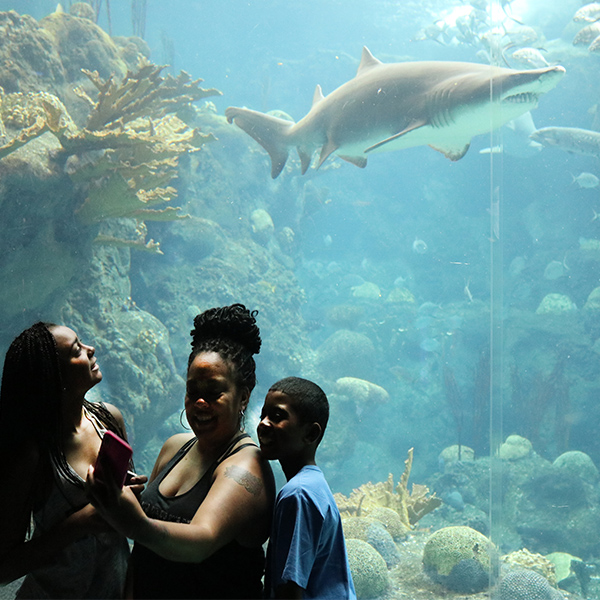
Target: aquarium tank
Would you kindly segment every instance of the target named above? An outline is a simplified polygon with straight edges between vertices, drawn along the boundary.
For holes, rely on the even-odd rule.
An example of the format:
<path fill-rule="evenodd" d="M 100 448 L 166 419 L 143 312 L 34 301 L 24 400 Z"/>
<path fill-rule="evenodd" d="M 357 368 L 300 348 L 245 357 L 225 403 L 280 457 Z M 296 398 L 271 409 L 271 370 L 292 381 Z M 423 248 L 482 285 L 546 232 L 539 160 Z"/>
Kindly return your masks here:
<path fill-rule="evenodd" d="M 256 312 L 263 342 L 245 428 L 254 438 L 264 396 L 272 383 L 290 374 L 314 380 L 327 392 L 331 409 L 329 426 L 316 456 L 339 506 L 358 598 L 600 599 L 600 5 L 579 0 L 395 0 L 88 0 L 0 0 L 0 356 L 19 332 L 40 320 L 68 325 L 94 347 L 104 378 L 87 399 L 114 403 L 125 417 L 138 471 L 149 475 L 163 441 L 180 431 L 192 321 L 202 310 L 240 302 Z"/>

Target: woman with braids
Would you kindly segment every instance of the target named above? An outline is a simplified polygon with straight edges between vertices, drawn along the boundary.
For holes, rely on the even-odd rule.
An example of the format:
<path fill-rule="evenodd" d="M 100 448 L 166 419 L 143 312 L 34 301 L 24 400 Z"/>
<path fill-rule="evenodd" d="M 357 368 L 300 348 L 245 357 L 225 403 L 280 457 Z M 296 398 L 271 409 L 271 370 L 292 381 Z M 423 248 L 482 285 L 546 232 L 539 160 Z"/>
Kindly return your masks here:
<path fill-rule="evenodd" d="M 114 485 L 107 495 L 94 481 L 92 468 L 88 475 L 88 489 L 94 505 L 115 528 L 136 541 L 130 560 L 134 598 L 261 598 L 264 557 L 262 545 L 268 538 L 274 499 L 274 481 L 268 462 L 262 459 L 258 447 L 243 430 L 243 418 L 255 380 L 255 363 L 252 355 L 259 352 L 261 341 L 254 314 L 240 304 L 208 310 L 195 317 L 191 352 L 188 363 L 185 410 L 191 433 L 174 435 L 166 441 L 157 459 L 147 488 L 141 496 L 141 504 L 128 489 L 118 490 Z"/>
<path fill-rule="evenodd" d="M 27 574 L 17 596 L 21 598 L 122 598 L 129 552 L 126 538 L 112 529 L 97 513 L 87 498 L 84 487 L 88 468 L 95 462 L 104 432 L 110 430 L 125 438 L 124 422 L 121 414 L 114 406 L 89 402 L 84 395 L 102 379 L 94 348 L 81 342 L 74 331 L 67 327 L 38 322 L 20 334 L 9 347 L 5 358 L 0 396 L 0 582 L 5 583 Z M 130 481 L 139 492 L 146 478 L 137 477 Z"/>

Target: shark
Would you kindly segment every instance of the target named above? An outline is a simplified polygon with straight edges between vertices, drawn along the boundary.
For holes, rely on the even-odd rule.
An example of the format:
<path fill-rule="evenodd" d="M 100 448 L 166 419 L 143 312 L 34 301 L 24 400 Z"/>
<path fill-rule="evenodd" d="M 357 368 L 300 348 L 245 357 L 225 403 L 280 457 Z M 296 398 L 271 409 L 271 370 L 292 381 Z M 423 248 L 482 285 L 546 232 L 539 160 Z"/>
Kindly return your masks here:
<path fill-rule="evenodd" d="M 225 112 L 226 119 L 240 128 L 260 144 L 271 157 L 271 178 L 277 178 L 286 164 L 291 149 L 296 148 L 300 159 L 301 171 L 304 175 L 311 164 L 314 152 L 320 148 L 317 169 L 333 154 L 363 169 L 370 154 L 428 145 L 455 162 L 465 155 L 474 136 L 491 131 L 537 107 L 540 96 L 556 86 L 565 73 L 565 69 L 558 65 L 523 71 L 477 63 L 442 61 L 425 61 L 384 63 L 373 56 L 367 47 L 363 47 L 361 60 L 355 77 L 324 97 L 320 84 L 316 86 L 310 111 L 299 122 L 241 107 L 228 107 Z"/>

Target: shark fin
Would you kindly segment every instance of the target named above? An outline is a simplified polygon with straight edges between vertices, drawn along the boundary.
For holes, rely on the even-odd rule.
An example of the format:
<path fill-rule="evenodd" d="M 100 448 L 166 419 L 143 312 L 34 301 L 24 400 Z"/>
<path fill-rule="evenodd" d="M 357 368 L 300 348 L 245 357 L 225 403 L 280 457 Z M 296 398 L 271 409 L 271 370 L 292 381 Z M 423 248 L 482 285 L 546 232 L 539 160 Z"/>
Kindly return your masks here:
<path fill-rule="evenodd" d="M 312 153 L 303 148 L 299 146 L 297 147 L 297 151 L 301 161 L 301 174 L 304 175 L 308 169 L 311 163 Z"/>
<path fill-rule="evenodd" d="M 424 120 L 422 121 L 417 121 L 413 123 L 400 132 L 381 141 L 369 147 L 364 150 L 365 153 L 371 152 L 378 149 L 386 144 L 390 143 L 403 136 L 427 124 Z"/>
<path fill-rule="evenodd" d="M 323 163 L 332 153 L 336 151 L 339 146 L 330 140 L 326 140 L 328 141 L 322 146 L 318 163 L 317 170 Z"/>
<path fill-rule="evenodd" d="M 269 154 L 271 161 L 271 175 L 274 180 L 282 171 L 286 163 L 289 153 L 289 146 L 286 137 L 294 122 L 244 108 L 230 107 L 225 110 L 225 115 L 229 124 L 233 122 L 262 146 Z"/>
<path fill-rule="evenodd" d="M 362 52 L 361 60 L 356 75 L 357 77 L 363 74 L 369 70 L 384 63 L 374 57 L 366 46 L 364 46 Z"/>
<path fill-rule="evenodd" d="M 367 165 L 367 158 L 362 156 L 345 156 L 339 155 L 341 159 L 342 159 L 360 168 L 365 168 Z"/>
<path fill-rule="evenodd" d="M 444 146 L 437 147 L 431 144 L 430 147 L 444 154 L 444 156 L 452 161 L 457 161 L 461 159 L 467 152 L 470 146 L 470 141 L 463 146 L 443 147 Z"/>
<path fill-rule="evenodd" d="M 323 96 L 321 85 L 317 84 L 314 92 L 312 106 L 314 106 L 323 100 L 324 100 L 324 94 Z"/>

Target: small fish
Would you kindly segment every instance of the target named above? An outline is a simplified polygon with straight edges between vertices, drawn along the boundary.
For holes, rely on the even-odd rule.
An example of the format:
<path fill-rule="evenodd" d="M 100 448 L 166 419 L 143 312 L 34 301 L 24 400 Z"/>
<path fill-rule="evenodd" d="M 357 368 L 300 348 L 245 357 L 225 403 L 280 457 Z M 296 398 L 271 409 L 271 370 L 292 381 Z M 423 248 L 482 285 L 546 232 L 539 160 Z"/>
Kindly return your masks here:
<path fill-rule="evenodd" d="M 568 152 L 585 155 L 589 155 L 600 157 L 600 133 L 596 131 L 591 130 L 567 127 L 548 127 L 539 129 L 530 134 L 531 139 L 547 147 L 559 148 Z"/>
<path fill-rule="evenodd" d="M 469 303 L 473 303 L 473 298 L 472 294 L 470 290 L 470 279 L 465 282 L 464 290 L 463 290 L 466 297 L 467 298 Z"/>
<path fill-rule="evenodd" d="M 575 14 L 573 18 L 573 22 L 584 22 L 591 23 L 596 21 L 600 19 L 600 3 L 594 2 L 593 3 L 587 4 L 578 9 Z"/>
<path fill-rule="evenodd" d="M 582 28 L 575 36 L 572 43 L 575 46 L 579 46 L 588 45 L 600 35 L 600 22 L 595 22 Z"/>
<path fill-rule="evenodd" d="M 549 64 L 539 50 L 535 48 L 527 47 L 525 48 L 521 48 L 512 53 L 511 58 L 527 68 L 540 68 L 549 66 Z"/>
<path fill-rule="evenodd" d="M 600 179 L 592 173 L 586 172 L 582 172 L 577 176 L 571 175 L 573 180 L 572 183 L 576 183 L 581 188 L 585 188 L 589 189 L 596 188 L 600 183 Z"/>
<path fill-rule="evenodd" d="M 596 53 L 600 52 L 600 35 L 598 35 L 590 44 L 588 47 L 588 51 L 591 53 Z"/>
<path fill-rule="evenodd" d="M 421 239 L 417 238 L 416 237 L 412 245 L 412 251 L 418 254 L 424 254 L 427 252 L 428 248 L 426 242 Z"/>

